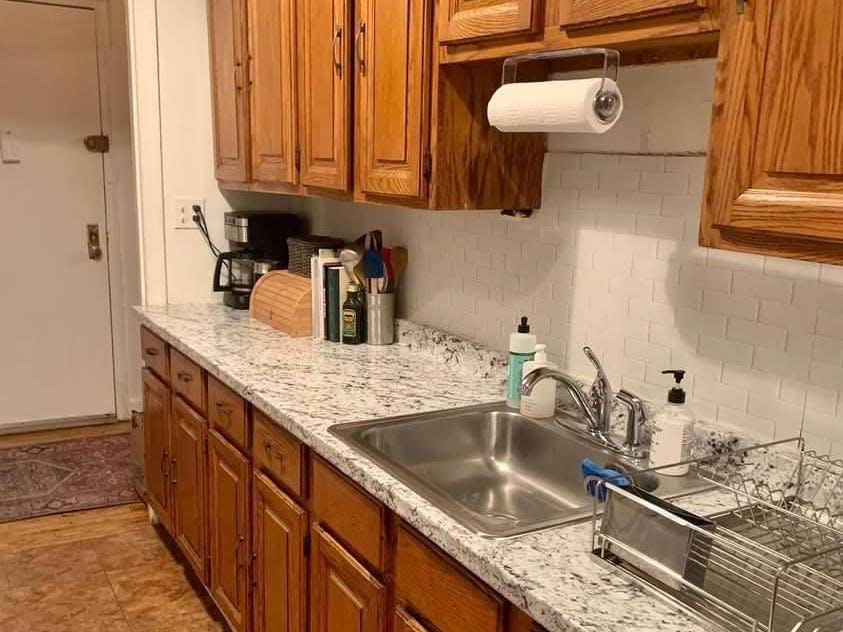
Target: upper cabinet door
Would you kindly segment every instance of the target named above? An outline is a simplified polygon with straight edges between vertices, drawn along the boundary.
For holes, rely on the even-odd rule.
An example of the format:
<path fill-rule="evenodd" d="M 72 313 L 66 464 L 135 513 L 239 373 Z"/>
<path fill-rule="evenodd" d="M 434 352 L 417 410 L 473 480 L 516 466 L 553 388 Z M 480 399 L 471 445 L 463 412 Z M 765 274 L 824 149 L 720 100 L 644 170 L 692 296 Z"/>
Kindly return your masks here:
<path fill-rule="evenodd" d="M 259 182 L 295 184 L 297 179 L 296 162 L 297 137 L 296 128 L 296 47 L 295 0 L 249 0 L 249 33 L 250 69 L 252 179 Z"/>
<path fill-rule="evenodd" d="M 219 180 L 237 182 L 246 182 L 249 176 L 248 170 L 249 158 L 248 141 L 249 137 L 248 104 L 246 93 L 247 71 L 246 7 L 245 0 L 208 0 L 208 9 L 214 139 L 215 174 Z"/>
<path fill-rule="evenodd" d="M 582 28 L 632 20 L 697 10 L 702 11 L 711 0 L 561 0 L 562 6 L 561 11 L 562 25 L 568 28 Z"/>
<path fill-rule="evenodd" d="M 299 4 L 299 42 L 301 144 L 302 150 L 301 183 L 305 185 L 342 191 L 349 190 L 350 118 L 352 71 L 349 57 L 351 33 L 349 6 L 345 0 L 310 0 Z"/>
<path fill-rule="evenodd" d="M 506 36 L 535 32 L 539 26 L 538 0 L 441 0 L 439 12 L 439 41 L 444 44 L 454 44 L 482 38 Z"/>
<path fill-rule="evenodd" d="M 745 12 L 725 11 L 718 69 L 701 230 L 702 245 L 765 253 L 817 261 L 843 262 L 843 137 L 843 39 L 840 32 L 843 21 L 843 3 L 838 0 L 802 0 L 795 2 L 756 0 L 745 4 Z"/>
<path fill-rule="evenodd" d="M 426 197 L 427 189 L 423 172 L 424 155 L 427 151 L 429 135 L 429 91 L 431 70 L 430 53 L 430 0 L 358 0 L 355 42 L 355 66 L 357 70 L 357 167 L 358 189 L 369 194 L 418 198 Z"/>

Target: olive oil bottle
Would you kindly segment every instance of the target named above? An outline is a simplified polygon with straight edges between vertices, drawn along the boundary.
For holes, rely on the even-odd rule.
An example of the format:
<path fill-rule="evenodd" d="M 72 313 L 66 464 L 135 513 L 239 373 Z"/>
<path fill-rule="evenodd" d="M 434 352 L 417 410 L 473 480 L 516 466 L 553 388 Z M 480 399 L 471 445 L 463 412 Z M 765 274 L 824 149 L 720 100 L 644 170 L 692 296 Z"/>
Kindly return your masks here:
<path fill-rule="evenodd" d="M 360 287 L 355 284 L 349 284 L 347 292 L 347 297 L 342 309 L 342 339 L 344 344 L 360 344 L 364 342 L 364 305 Z"/>

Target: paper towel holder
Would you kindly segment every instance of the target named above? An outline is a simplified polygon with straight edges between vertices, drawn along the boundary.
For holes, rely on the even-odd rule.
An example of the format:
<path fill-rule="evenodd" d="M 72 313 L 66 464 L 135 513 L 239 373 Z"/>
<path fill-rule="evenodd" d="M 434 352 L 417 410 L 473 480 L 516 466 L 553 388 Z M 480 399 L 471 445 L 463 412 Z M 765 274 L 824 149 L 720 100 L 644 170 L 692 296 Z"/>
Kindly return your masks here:
<path fill-rule="evenodd" d="M 503 61 L 501 84 L 513 83 L 517 81 L 517 68 L 520 63 L 529 61 L 558 59 L 599 55 L 603 55 L 603 73 L 600 89 L 595 97 L 593 106 L 595 114 L 601 122 L 608 125 L 614 122 L 620 114 L 621 99 L 617 91 L 606 87 L 606 82 L 609 72 L 613 69 L 613 80 L 616 84 L 619 76 L 620 52 L 614 49 L 589 47 L 583 47 L 574 49 L 534 52 L 507 58 Z"/>

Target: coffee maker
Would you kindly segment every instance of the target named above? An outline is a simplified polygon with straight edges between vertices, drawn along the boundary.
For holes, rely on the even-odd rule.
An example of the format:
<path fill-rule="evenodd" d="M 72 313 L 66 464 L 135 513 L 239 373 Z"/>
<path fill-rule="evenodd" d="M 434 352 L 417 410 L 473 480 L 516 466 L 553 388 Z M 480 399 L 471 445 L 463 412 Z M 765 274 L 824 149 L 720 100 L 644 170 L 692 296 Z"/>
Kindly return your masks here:
<path fill-rule="evenodd" d="M 254 211 L 232 211 L 224 214 L 224 234 L 230 245 L 229 251 L 220 253 L 217 258 L 213 280 L 213 291 L 223 293 L 223 303 L 237 309 L 248 309 L 252 288 L 262 274 L 275 269 L 286 269 L 288 265 L 287 238 L 301 233 L 299 220 L 295 215 Z"/>

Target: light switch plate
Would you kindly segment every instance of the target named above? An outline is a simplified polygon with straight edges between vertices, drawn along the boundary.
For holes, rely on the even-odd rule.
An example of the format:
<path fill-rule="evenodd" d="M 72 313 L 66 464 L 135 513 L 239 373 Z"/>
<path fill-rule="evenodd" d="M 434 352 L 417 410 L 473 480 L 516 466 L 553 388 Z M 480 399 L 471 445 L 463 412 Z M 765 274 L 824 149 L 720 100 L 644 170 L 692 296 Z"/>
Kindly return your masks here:
<path fill-rule="evenodd" d="M 193 206 L 198 205 L 204 213 L 205 205 L 205 200 L 193 198 L 174 198 L 171 214 L 171 227 L 175 229 L 198 229 L 198 225 L 193 220 Z"/>

